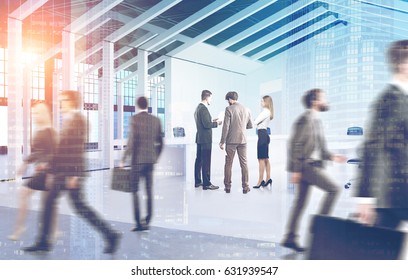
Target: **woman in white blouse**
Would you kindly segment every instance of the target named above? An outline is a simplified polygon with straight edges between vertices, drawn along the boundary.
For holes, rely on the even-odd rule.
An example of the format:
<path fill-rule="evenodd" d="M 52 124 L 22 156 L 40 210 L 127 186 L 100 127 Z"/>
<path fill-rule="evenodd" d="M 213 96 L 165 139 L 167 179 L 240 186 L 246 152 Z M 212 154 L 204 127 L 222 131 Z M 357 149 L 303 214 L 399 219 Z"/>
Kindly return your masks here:
<path fill-rule="evenodd" d="M 269 147 L 270 139 L 267 129 L 271 120 L 272 120 L 274 115 L 273 102 L 272 98 L 266 94 L 261 100 L 262 111 L 255 120 L 254 123 L 257 127 L 258 140 L 257 145 L 257 156 L 259 164 L 259 177 L 257 185 L 252 188 L 266 187 L 272 184 L 272 180 L 270 177 Z M 264 181 L 264 175 L 266 172 L 266 178 Z"/>

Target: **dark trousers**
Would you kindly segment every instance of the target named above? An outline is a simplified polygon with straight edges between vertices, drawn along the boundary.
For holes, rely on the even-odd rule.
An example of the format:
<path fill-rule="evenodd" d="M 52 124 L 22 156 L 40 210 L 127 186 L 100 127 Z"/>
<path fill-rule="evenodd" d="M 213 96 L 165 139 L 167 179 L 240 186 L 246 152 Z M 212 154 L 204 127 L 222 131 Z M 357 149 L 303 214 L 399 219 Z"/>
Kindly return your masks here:
<path fill-rule="evenodd" d="M 152 218 L 153 198 L 152 194 L 153 176 L 153 164 L 145 163 L 147 164 L 139 164 L 132 166 L 132 177 L 131 181 L 133 194 L 134 214 L 134 218 L 137 226 L 141 226 L 140 212 L 139 199 L 138 195 L 140 178 L 143 177 L 145 178 L 146 191 L 147 199 L 147 211 L 145 220 L 145 224 L 148 225 Z"/>
<path fill-rule="evenodd" d="M 375 223 L 376 226 L 389 228 L 393 229 L 397 229 L 401 222 L 402 221 L 407 221 L 408 219 L 408 208 L 378 208 L 376 209 L 377 213 L 377 217 Z"/>
<path fill-rule="evenodd" d="M 211 155 L 212 145 L 213 144 L 210 143 L 206 144 L 197 144 L 197 151 L 196 156 L 194 173 L 195 177 L 195 185 L 201 184 L 202 183 L 204 187 L 205 186 L 209 186 L 212 184 L 210 179 L 211 175 L 210 176 L 211 170 Z"/>
<path fill-rule="evenodd" d="M 53 188 L 50 190 L 45 202 L 42 214 L 42 225 L 40 231 L 40 235 L 37 241 L 42 244 L 49 244 L 51 239 L 50 236 L 51 225 L 54 220 L 52 215 L 56 215 L 55 207 L 58 199 L 62 191 L 67 191 L 72 205 L 75 209 L 77 213 L 101 233 L 106 240 L 114 234 L 114 233 L 109 224 L 100 217 L 94 209 L 93 209 L 86 203 L 82 189 L 83 178 L 80 178 L 80 186 L 75 189 L 67 189 L 65 186 L 65 182 L 67 177 L 59 175 L 55 179 Z"/>
<path fill-rule="evenodd" d="M 326 192 L 318 214 L 324 215 L 328 215 L 332 210 L 340 188 L 329 178 L 321 167 L 314 166 L 310 164 L 305 164 L 301 176 L 301 181 L 297 189 L 297 196 L 292 207 L 287 230 L 286 239 L 292 241 L 296 239 L 298 230 L 299 221 L 303 213 L 309 197 L 311 185 L 314 185 Z"/>

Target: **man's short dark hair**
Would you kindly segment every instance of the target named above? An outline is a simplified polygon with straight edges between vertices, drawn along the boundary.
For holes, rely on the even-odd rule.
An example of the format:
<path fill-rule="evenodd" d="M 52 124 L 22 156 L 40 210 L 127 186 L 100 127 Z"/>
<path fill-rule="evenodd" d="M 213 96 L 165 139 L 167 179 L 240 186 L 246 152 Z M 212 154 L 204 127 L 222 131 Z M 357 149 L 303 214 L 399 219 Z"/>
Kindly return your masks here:
<path fill-rule="evenodd" d="M 323 91 L 322 89 L 315 88 L 307 91 L 306 91 L 303 97 L 303 100 L 302 100 L 305 107 L 309 109 L 312 107 L 313 101 L 315 101 L 318 99 L 319 95 L 319 93 Z"/>
<path fill-rule="evenodd" d="M 201 100 L 203 101 L 208 98 L 208 97 L 212 95 L 212 93 L 208 90 L 203 90 L 201 94 Z"/>
<path fill-rule="evenodd" d="M 146 97 L 142 96 L 140 96 L 137 100 L 138 109 L 139 108 L 143 110 L 147 109 L 148 105 L 148 101 Z"/>
<path fill-rule="evenodd" d="M 238 93 L 234 91 L 231 91 L 227 93 L 225 97 L 226 100 L 232 99 L 230 100 L 236 100 L 234 101 L 238 100 Z"/>
<path fill-rule="evenodd" d="M 400 41 L 396 41 L 391 44 L 387 52 L 387 59 L 393 73 L 398 73 L 399 69 L 398 68 L 399 64 L 404 63 L 408 58 L 408 40 L 402 40 Z"/>

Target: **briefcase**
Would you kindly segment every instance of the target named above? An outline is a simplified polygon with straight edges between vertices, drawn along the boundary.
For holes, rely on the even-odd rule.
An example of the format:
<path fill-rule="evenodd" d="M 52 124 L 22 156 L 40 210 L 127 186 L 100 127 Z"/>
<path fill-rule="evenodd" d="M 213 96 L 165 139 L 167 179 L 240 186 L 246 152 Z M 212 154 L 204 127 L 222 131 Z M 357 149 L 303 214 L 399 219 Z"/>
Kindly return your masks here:
<path fill-rule="evenodd" d="M 352 220 L 342 219 L 334 217 L 319 215 L 314 215 L 311 227 L 311 240 L 308 258 L 315 260 L 388 260 L 399 259 L 402 251 L 405 234 L 400 231 L 384 228 L 364 225 Z"/>
<path fill-rule="evenodd" d="M 125 192 L 131 192 L 131 183 L 130 185 L 131 177 L 130 179 L 131 173 L 131 169 L 129 168 L 114 168 L 112 172 L 111 180 L 111 186 L 112 190 L 120 191 Z"/>

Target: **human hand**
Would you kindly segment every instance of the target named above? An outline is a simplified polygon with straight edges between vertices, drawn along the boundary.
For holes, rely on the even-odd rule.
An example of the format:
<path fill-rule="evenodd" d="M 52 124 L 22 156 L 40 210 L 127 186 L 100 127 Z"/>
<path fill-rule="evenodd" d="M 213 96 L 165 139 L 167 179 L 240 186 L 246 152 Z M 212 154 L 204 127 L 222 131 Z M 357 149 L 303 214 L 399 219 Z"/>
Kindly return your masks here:
<path fill-rule="evenodd" d="M 52 188 L 54 184 L 54 175 L 50 174 L 46 174 L 45 186 L 47 190 L 53 189 Z"/>
<path fill-rule="evenodd" d="M 77 189 L 79 186 L 79 177 L 75 176 L 71 176 L 73 177 L 67 177 L 66 180 L 65 185 L 67 189 Z"/>
<path fill-rule="evenodd" d="M 40 163 L 36 165 L 35 169 L 37 172 L 41 172 L 46 170 L 48 168 L 48 164 L 46 163 Z"/>
<path fill-rule="evenodd" d="M 358 219 L 359 222 L 368 225 L 373 225 L 375 221 L 376 217 L 376 213 L 374 208 L 374 204 L 369 203 L 361 204 L 363 203 L 359 204 L 357 209 Z"/>
<path fill-rule="evenodd" d="M 301 180 L 301 173 L 299 172 L 294 172 L 293 174 L 292 172 L 291 179 L 291 183 L 295 184 L 299 184 Z"/>
<path fill-rule="evenodd" d="M 342 155 L 333 155 L 331 159 L 336 162 L 339 163 L 345 163 L 347 161 L 347 157 L 346 157 Z"/>
<path fill-rule="evenodd" d="M 25 162 L 17 169 L 16 173 L 16 177 L 22 177 L 22 176 L 25 172 L 27 168 L 27 164 Z"/>
<path fill-rule="evenodd" d="M 221 150 L 224 150 L 224 144 L 223 143 L 219 143 L 219 146 Z"/>

